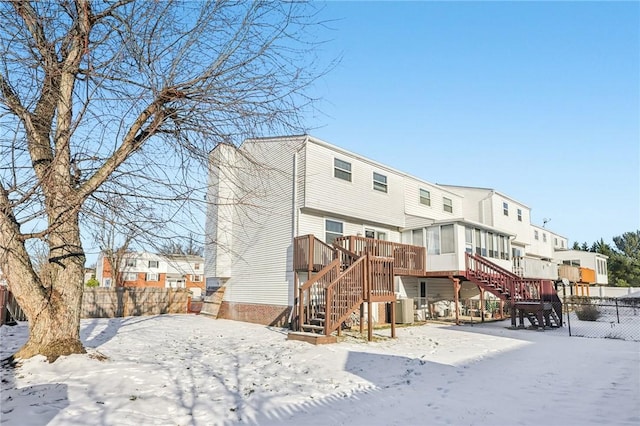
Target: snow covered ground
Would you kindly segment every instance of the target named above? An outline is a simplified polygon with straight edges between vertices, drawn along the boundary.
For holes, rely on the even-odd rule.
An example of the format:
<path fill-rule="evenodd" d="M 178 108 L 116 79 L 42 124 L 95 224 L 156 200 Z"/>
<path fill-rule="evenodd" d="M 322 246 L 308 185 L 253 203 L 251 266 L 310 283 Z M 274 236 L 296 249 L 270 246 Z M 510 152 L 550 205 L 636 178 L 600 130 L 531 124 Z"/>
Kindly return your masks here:
<path fill-rule="evenodd" d="M 41 357 L 28 360 L 15 369 L 2 368 L 0 403 L 0 425 L 234 425 L 238 424 L 327 425 L 640 425 L 640 342 L 570 337 L 562 330 L 535 331 L 506 329 L 510 321 L 470 326 L 428 325 L 398 328 L 398 339 L 387 339 L 388 329 L 375 332 L 379 339 L 370 343 L 350 337 L 340 344 L 318 346 L 286 340 L 286 330 L 192 315 L 167 315 L 161 316 L 82 320 L 82 338 L 89 351 L 89 356 L 69 356 L 48 365 Z M 18 348 L 27 337 L 26 323 L 14 327 L 0 326 L 0 357 L 5 358 Z"/>

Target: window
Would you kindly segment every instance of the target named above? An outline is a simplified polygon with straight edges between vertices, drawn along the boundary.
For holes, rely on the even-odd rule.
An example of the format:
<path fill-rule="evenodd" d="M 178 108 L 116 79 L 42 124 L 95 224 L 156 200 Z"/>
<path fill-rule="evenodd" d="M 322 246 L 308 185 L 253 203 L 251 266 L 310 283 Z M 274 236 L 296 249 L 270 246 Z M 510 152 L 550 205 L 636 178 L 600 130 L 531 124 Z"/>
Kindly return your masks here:
<path fill-rule="evenodd" d="M 539 240 L 539 234 L 538 230 L 534 230 L 534 238 L 535 240 Z"/>
<path fill-rule="evenodd" d="M 504 202 L 503 203 L 503 214 L 506 216 L 510 215 L 509 214 L 508 207 L 508 203 Z"/>
<path fill-rule="evenodd" d="M 554 245 L 557 246 L 558 246 L 558 241 L 557 237 L 554 237 Z"/>
<path fill-rule="evenodd" d="M 494 242 L 494 234 L 490 232 L 488 233 L 487 234 L 487 242 L 488 256 L 491 257 L 497 257 L 496 255 L 496 251 L 497 247 L 495 247 Z"/>
<path fill-rule="evenodd" d="M 146 281 L 158 281 L 158 273 L 147 273 L 146 276 Z"/>
<path fill-rule="evenodd" d="M 429 206 L 431 205 L 430 194 L 430 192 L 426 190 L 422 189 L 419 190 L 420 198 L 420 203 L 424 205 Z"/>
<path fill-rule="evenodd" d="M 373 189 L 379 191 L 387 193 L 387 177 L 384 175 L 374 172 L 373 173 Z"/>
<path fill-rule="evenodd" d="M 543 238 L 543 242 L 547 242 L 547 237 L 546 233 L 544 233 L 542 234 Z"/>
<path fill-rule="evenodd" d="M 427 253 L 433 255 L 440 255 L 440 227 L 431 227 L 427 229 Z"/>
<path fill-rule="evenodd" d="M 450 225 L 445 225 L 441 226 L 441 253 L 444 254 L 451 253 L 455 253 L 454 229 L 454 225 L 452 224 Z"/>
<path fill-rule="evenodd" d="M 156 260 L 151 260 L 149 261 L 148 262 L 148 267 L 151 268 L 158 268 L 159 262 Z"/>
<path fill-rule="evenodd" d="M 125 266 L 128 267 L 135 267 L 136 265 L 136 259 L 134 258 L 127 258 L 125 261 Z"/>
<path fill-rule="evenodd" d="M 481 238 L 481 230 L 477 229 L 475 229 L 475 254 L 478 255 L 482 255 Z"/>
<path fill-rule="evenodd" d="M 522 211 L 521 209 L 517 209 L 517 220 L 521 222 L 522 222 Z"/>
<path fill-rule="evenodd" d="M 453 211 L 452 200 L 448 198 L 444 197 L 443 198 L 443 210 L 446 212 L 452 213 Z"/>
<path fill-rule="evenodd" d="M 192 275 L 192 282 L 202 282 L 202 275 Z"/>
<path fill-rule="evenodd" d="M 200 265 L 199 263 L 195 263 L 194 266 L 194 270 L 200 270 Z"/>
<path fill-rule="evenodd" d="M 386 234 L 385 232 L 377 231 L 373 229 L 365 229 L 365 237 L 374 239 L 376 238 L 382 240 L 386 240 Z"/>
<path fill-rule="evenodd" d="M 325 242 L 328 244 L 332 244 L 336 238 L 343 236 L 343 223 L 337 221 L 326 219 L 325 222 Z"/>
<path fill-rule="evenodd" d="M 123 276 L 123 281 L 137 281 L 137 274 L 135 273 L 124 273 Z"/>
<path fill-rule="evenodd" d="M 334 177 L 347 181 L 351 182 L 351 163 L 341 160 L 337 158 L 334 158 Z"/>
<path fill-rule="evenodd" d="M 106 286 L 107 288 L 111 287 L 112 279 L 110 278 L 105 278 L 103 283 L 105 288 Z"/>
<path fill-rule="evenodd" d="M 473 253 L 473 229 L 468 227 L 465 227 L 465 251 L 468 253 Z"/>
<path fill-rule="evenodd" d="M 416 246 L 423 246 L 423 229 L 417 229 L 412 231 L 412 244 Z"/>
<path fill-rule="evenodd" d="M 564 240 L 561 240 L 561 248 L 565 248 L 565 244 Z"/>

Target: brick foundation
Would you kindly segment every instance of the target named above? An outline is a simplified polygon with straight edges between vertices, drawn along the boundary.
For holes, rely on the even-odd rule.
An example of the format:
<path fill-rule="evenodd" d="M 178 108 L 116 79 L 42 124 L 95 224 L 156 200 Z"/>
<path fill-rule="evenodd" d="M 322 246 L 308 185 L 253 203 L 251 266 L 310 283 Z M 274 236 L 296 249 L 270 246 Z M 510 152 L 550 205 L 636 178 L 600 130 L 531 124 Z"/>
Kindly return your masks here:
<path fill-rule="evenodd" d="M 243 303 L 225 302 L 221 304 L 217 318 L 227 319 L 266 325 L 283 327 L 288 325 L 289 314 L 292 308 L 288 306 Z"/>

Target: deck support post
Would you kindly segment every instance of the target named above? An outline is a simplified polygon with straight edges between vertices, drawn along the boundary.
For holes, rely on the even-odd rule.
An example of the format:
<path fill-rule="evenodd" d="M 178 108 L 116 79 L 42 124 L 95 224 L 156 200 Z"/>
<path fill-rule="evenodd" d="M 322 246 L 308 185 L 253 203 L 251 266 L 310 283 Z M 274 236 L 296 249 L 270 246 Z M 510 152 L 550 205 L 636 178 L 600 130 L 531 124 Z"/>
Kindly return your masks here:
<path fill-rule="evenodd" d="M 368 300 L 367 305 L 367 310 L 368 330 L 368 341 L 372 341 L 373 320 L 372 319 L 372 302 Z"/>
<path fill-rule="evenodd" d="M 360 306 L 360 319 L 359 326 L 360 330 L 360 335 L 364 334 L 364 328 L 365 316 L 364 301 Z"/>
<path fill-rule="evenodd" d="M 451 281 L 452 279 L 454 289 L 455 321 L 456 325 L 460 325 L 459 312 L 459 297 L 460 283 L 460 279 L 450 276 Z"/>
<path fill-rule="evenodd" d="M 396 337 L 395 317 L 395 315 L 396 304 L 393 300 L 391 303 L 390 315 L 391 315 L 390 321 L 391 323 L 391 337 L 394 338 Z"/>
<path fill-rule="evenodd" d="M 485 290 L 482 288 L 480 288 L 480 310 L 481 322 L 484 322 L 485 320 L 485 305 L 484 298 Z"/>

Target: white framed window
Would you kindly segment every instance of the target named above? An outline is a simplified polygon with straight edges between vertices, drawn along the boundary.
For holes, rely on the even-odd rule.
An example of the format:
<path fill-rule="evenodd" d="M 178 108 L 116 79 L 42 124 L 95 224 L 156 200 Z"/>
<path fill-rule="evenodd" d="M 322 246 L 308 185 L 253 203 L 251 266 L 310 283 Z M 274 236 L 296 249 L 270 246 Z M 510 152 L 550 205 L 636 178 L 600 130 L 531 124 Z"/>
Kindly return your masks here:
<path fill-rule="evenodd" d="M 448 225 L 441 225 L 441 254 L 455 253 L 454 227 L 454 224 Z"/>
<path fill-rule="evenodd" d="M 152 281 L 156 282 L 159 281 L 159 274 L 157 273 L 147 273 L 146 276 L 146 281 Z"/>
<path fill-rule="evenodd" d="M 561 248 L 565 248 L 565 244 L 564 240 L 561 240 Z"/>
<path fill-rule="evenodd" d="M 420 204 L 427 205 L 425 206 L 430 206 L 431 204 L 430 193 L 429 191 L 424 189 L 420 189 L 419 192 L 419 197 Z"/>
<path fill-rule="evenodd" d="M 509 214 L 509 210 L 508 203 L 504 202 L 503 203 L 503 214 L 506 216 L 510 215 Z"/>
<path fill-rule="evenodd" d="M 522 222 L 522 211 L 521 209 L 517 209 L 517 220 L 521 222 Z"/>
<path fill-rule="evenodd" d="M 554 237 L 554 246 L 558 246 L 558 241 L 557 237 Z"/>
<path fill-rule="evenodd" d="M 103 281 L 103 286 L 107 288 L 111 287 L 112 281 L 112 279 L 110 278 L 105 278 Z"/>
<path fill-rule="evenodd" d="M 129 258 L 125 259 L 125 266 L 128 267 L 135 267 L 136 265 L 136 259 L 134 258 Z"/>
<path fill-rule="evenodd" d="M 336 238 L 343 236 L 343 222 L 327 219 L 325 221 L 325 243 L 330 244 L 334 242 Z"/>
<path fill-rule="evenodd" d="M 446 212 L 452 213 L 453 211 L 453 207 L 451 198 L 443 197 L 443 210 Z"/>
<path fill-rule="evenodd" d="M 202 282 L 202 275 L 198 275 L 194 274 L 191 278 L 192 278 L 192 282 Z"/>
<path fill-rule="evenodd" d="M 123 273 L 123 281 L 137 281 L 137 273 L 129 272 L 125 273 Z"/>
<path fill-rule="evenodd" d="M 194 266 L 194 270 L 200 270 L 200 263 L 195 263 Z"/>
<path fill-rule="evenodd" d="M 351 182 L 352 178 L 351 163 L 334 157 L 334 177 L 347 181 Z"/>
<path fill-rule="evenodd" d="M 535 240 L 539 240 L 539 234 L 538 230 L 534 230 L 534 238 Z"/>
<path fill-rule="evenodd" d="M 387 192 L 387 177 L 384 175 L 374 172 L 373 173 L 373 189 L 382 192 Z"/>
<path fill-rule="evenodd" d="M 542 234 L 543 238 L 543 242 L 547 242 L 547 237 L 546 233 L 544 233 Z"/>
<path fill-rule="evenodd" d="M 148 267 L 151 268 L 158 268 L 159 264 L 160 263 L 156 260 L 149 260 L 148 263 Z"/>

